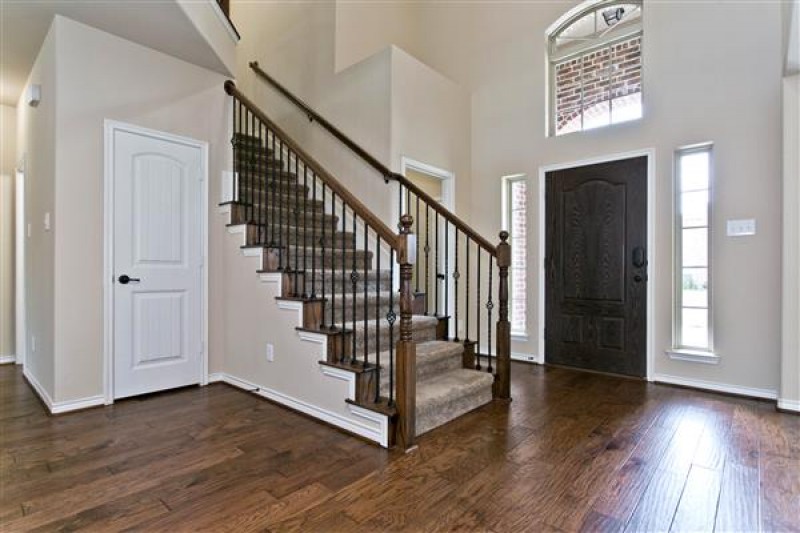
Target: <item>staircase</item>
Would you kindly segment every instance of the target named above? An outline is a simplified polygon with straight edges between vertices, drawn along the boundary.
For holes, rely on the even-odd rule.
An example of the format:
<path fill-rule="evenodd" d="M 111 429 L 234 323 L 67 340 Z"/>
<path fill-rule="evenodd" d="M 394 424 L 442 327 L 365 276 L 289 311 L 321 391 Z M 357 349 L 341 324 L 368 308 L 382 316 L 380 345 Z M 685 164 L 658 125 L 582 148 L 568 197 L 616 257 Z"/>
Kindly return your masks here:
<path fill-rule="evenodd" d="M 395 233 L 311 157 L 236 88 L 232 82 L 226 82 L 226 90 L 233 98 L 233 162 L 235 171 L 234 200 L 221 205 L 228 206 L 228 227 L 244 227 L 243 253 L 262 257 L 258 274 L 280 274 L 280 300 L 301 302 L 303 323 L 296 330 L 325 336 L 327 357 L 318 364 L 355 375 L 355 394 L 341 400 L 385 417 L 390 427 L 388 444 L 410 449 L 416 437 L 498 398 L 508 399 L 508 339 L 501 339 L 507 329 L 507 265 L 501 266 L 501 259 L 509 257 L 505 234 L 499 247 L 471 241 L 470 235 L 454 224 L 462 222 L 436 203 L 436 230 L 430 224 L 431 199 L 408 182 L 401 182 L 400 192 L 409 207 L 415 201 L 418 218 L 421 201 L 426 203 L 427 220 L 424 228 L 409 215 L 401 217 L 399 234 Z M 481 301 L 481 254 L 488 268 L 487 305 Z M 492 321 L 493 297 L 500 301 L 501 318 L 492 344 Z M 465 339 L 458 339 L 459 303 L 466 318 Z M 450 242 L 440 242 L 439 217 L 442 217 L 444 241 L 455 239 L 455 258 L 450 258 Z M 498 261 L 500 281 L 495 288 L 492 284 L 493 259 Z M 480 320 L 485 317 L 486 334 L 482 343 Z M 435 295 L 428 295 L 419 288 L 435 286 Z M 458 241 L 463 240 L 465 251 L 458 257 Z M 467 272 L 459 290 L 460 268 Z M 471 301 L 470 281 L 478 297 Z M 476 340 L 469 339 L 478 321 Z M 424 261 L 419 259 L 422 234 Z M 470 242 L 475 249 L 470 260 Z"/>

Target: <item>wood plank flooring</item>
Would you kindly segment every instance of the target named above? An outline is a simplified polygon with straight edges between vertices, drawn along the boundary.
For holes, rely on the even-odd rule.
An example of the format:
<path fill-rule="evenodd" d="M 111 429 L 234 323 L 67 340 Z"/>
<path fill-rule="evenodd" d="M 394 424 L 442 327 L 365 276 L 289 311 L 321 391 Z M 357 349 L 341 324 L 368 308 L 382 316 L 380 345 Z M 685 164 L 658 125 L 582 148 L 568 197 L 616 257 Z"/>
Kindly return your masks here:
<path fill-rule="evenodd" d="M 406 455 L 381 449 L 257 397 L 221 384 L 179 390 L 120 402 L 113 406 L 54 417 L 48 416 L 16 366 L 0 366 L 0 531 L 355 531 L 800 531 L 800 416 L 776 413 L 773 404 L 561 369 L 512 364 L 513 403 L 492 403 L 420 438 L 418 451 Z"/>

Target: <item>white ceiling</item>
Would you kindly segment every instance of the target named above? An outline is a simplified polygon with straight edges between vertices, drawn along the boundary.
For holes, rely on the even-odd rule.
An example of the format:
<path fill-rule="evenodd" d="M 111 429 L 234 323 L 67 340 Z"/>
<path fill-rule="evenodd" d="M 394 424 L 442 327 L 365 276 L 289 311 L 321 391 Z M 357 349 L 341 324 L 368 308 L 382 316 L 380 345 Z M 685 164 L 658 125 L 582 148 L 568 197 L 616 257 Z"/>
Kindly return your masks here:
<path fill-rule="evenodd" d="M 106 0 L 99 2 L 91 0 L 0 0 L 0 104 L 15 106 L 55 14 L 61 15 L 218 72 L 229 74 L 224 65 L 209 44 L 197 30 L 176 0 Z"/>

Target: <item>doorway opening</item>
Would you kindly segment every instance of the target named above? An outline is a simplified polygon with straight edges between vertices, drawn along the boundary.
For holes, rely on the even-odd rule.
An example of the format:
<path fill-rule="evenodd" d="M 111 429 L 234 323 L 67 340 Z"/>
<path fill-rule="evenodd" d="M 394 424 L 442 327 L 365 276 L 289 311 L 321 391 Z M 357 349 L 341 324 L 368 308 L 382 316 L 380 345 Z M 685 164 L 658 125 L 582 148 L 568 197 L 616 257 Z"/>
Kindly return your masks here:
<path fill-rule="evenodd" d="M 15 294 L 15 348 L 16 364 L 24 366 L 27 352 L 26 303 L 25 258 L 26 221 L 25 216 L 25 166 L 24 158 L 15 171 Z"/>
<path fill-rule="evenodd" d="M 401 162 L 401 173 L 436 202 L 455 214 L 454 173 L 425 163 L 402 157 Z M 424 279 L 434 280 L 433 285 L 426 288 L 431 294 L 425 294 L 428 311 L 436 316 L 449 316 L 455 304 L 455 291 L 444 291 L 445 280 L 451 279 L 456 267 L 443 259 L 444 253 L 438 258 L 432 251 L 433 257 L 424 263 L 429 265 L 427 273 L 415 270 L 411 281 L 418 295 L 425 290 Z M 449 256 L 453 257 L 455 242 L 455 231 L 453 227 L 438 223 L 435 211 L 426 208 L 426 204 L 421 201 L 417 202 L 413 195 L 401 195 L 401 212 L 410 214 L 414 220 L 411 230 L 417 237 L 423 251 L 426 244 L 438 242 L 447 243 Z M 447 292 L 447 298 L 433 297 L 444 293 Z M 461 336 L 460 325 L 456 324 L 457 334 Z"/>
<path fill-rule="evenodd" d="M 654 264 L 653 243 L 654 185 L 653 154 L 651 150 L 545 167 L 540 170 L 540 249 L 541 257 L 539 297 L 540 350 L 545 363 L 650 379 L 652 370 L 653 283 L 650 265 Z"/>

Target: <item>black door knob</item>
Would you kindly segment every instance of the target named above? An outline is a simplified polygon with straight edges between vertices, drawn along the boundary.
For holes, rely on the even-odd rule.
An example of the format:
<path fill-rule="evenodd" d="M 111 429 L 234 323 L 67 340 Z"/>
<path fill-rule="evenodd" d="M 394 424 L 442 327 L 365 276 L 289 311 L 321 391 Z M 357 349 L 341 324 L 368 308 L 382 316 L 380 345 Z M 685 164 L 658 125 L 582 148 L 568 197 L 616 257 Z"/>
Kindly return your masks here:
<path fill-rule="evenodd" d="M 633 279 L 634 279 L 635 282 L 639 283 L 643 281 L 643 277 L 642 276 L 637 274 L 638 275 L 635 275 Z"/>
<path fill-rule="evenodd" d="M 122 284 L 127 284 L 131 282 L 138 282 L 142 281 L 138 278 L 132 278 L 126 274 L 122 274 L 118 279 L 118 281 Z"/>

